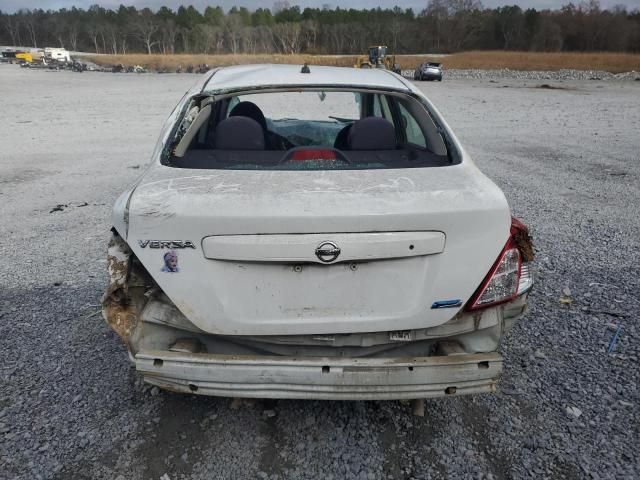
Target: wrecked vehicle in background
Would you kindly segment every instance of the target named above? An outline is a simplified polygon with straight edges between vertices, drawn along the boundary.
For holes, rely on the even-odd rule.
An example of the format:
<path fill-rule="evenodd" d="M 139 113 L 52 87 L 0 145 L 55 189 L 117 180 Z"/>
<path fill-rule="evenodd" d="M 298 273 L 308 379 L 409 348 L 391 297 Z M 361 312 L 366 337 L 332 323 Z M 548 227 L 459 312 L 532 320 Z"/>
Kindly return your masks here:
<path fill-rule="evenodd" d="M 146 382 L 168 390 L 218 396 L 335 399 L 411 399 L 495 391 L 503 360 L 497 350 L 501 340 L 524 310 L 533 281 L 530 267 L 533 253 L 526 226 L 512 217 L 503 192 L 479 171 L 434 107 L 419 90 L 399 76 L 384 70 L 311 67 L 309 74 L 292 65 L 245 66 L 211 70 L 180 102 L 165 124 L 146 173 L 115 202 L 108 256 L 110 283 L 102 301 L 104 319 L 127 345 L 131 359 Z"/>
<path fill-rule="evenodd" d="M 414 73 L 414 80 L 424 81 L 427 80 L 431 80 L 442 81 L 442 64 L 434 62 L 424 62 L 417 67 Z"/>

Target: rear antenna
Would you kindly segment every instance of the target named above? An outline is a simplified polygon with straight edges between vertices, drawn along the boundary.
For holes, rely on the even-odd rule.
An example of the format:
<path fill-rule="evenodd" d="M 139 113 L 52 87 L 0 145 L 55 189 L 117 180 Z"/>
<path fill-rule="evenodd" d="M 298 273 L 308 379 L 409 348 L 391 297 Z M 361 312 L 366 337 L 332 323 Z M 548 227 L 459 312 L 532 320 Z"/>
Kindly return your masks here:
<path fill-rule="evenodd" d="M 301 70 L 301 73 L 306 74 L 307 74 L 311 73 L 307 62 L 305 62 Z"/>

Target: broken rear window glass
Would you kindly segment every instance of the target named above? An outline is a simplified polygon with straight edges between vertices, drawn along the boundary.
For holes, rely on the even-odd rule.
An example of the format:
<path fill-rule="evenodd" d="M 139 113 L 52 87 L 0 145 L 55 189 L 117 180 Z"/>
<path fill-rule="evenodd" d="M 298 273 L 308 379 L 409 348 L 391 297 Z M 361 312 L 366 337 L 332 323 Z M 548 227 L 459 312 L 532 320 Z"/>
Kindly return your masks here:
<path fill-rule="evenodd" d="M 212 169 L 307 170 L 398 168 L 445 166 L 454 163 L 440 131 L 427 111 L 418 101 L 408 96 L 387 94 L 383 92 L 306 89 L 298 91 L 286 91 L 238 94 L 217 99 L 210 97 L 201 98 L 199 105 L 190 107 L 169 150 L 169 165 L 178 168 Z"/>

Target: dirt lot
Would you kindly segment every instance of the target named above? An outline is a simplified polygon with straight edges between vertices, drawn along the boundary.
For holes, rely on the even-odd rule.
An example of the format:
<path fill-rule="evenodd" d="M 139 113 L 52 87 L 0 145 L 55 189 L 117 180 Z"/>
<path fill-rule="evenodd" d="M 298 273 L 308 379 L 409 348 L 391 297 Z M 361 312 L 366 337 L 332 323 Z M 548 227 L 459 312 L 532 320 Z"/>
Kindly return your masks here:
<path fill-rule="evenodd" d="M 106 284 L 105 253 L 112 203 L 121 190 L 138 176 L 147 161 L 164 119 L 196 77 L 192 75 L 128 75 L 35 71 L 0 64 L 2 103 L 0 118 L 0 258 L 0 478 L 112 479 L 297 478 L 639 478 L 640 414 L 638 325 L 640 252 L 640 82 L 565 82 L 539 88 L 541 81 L 461 80 L 421 84 L 479 164 L 504 190 L 515 214 L 531 226 L 536 245 L 538 281 L 531 299 L 532 308 L 502 346 L 506 368 L 500 394 L 471 398 L 463 397 L 429 401 L 425 418 L 412 417 L 409 406 L 396 402 L 344 402 L 258 401 L 233 408 L 230 400 L 164 393 L 141 385 L 128 363 L 124 346 L 98 315 L 99 298 Z M 618 325 L 622 326 L 619 340 L 612 354 L 605 351 Z M 558 302 L 563 295 L 571 299 L 570 306 Z"/>

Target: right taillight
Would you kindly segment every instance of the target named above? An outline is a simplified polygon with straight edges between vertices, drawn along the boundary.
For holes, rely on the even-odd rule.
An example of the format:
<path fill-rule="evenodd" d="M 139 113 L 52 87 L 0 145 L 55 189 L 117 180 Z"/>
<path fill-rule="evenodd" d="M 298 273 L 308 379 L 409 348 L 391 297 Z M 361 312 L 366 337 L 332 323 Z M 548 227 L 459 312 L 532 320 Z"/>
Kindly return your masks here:
<path fill-rule="evenodd" d="M 529 290 L 533 284 L 533 277 L 530 265 L 533 256 L 533 252 L 527 228 L 519 220 L 512 218 L 510 237 L 498 258 L 479 287 L 467 303 L 466 310 L 476 310 L 493 306 L 508 302 Z"/>
<path fill-rule="evenodd" d="M 521 262 L 520 276 L 518 286 L 517 295 L 520 295 L 530 290 L 533 285 L 533 273 L 531 264 L 528 262 Z"/>

